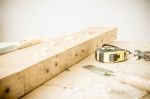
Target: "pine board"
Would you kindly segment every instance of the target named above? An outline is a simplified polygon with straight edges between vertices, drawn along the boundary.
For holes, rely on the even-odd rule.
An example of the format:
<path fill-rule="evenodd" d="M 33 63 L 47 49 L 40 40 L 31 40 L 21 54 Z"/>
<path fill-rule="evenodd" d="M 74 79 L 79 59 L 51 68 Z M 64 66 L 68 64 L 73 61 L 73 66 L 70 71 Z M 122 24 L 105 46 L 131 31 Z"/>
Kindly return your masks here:
<path fill-rule="evenodd" d="M 94 52 L 96 48 L 102 46 L 102 44 L 111 42 L 115 39 L 116 39 L 117 34 L 117 30 L 116 28 L 108 27 L 92 27 L 69 35 L 40 44 L 30 47 L 19 50 L 6 54 L 0 56 L 0 98 L 5 99 L 11 99 L 20 97 L 31 91 L 58 74 L 62 72 L 71 66 L 77 63 L 88 56 Z"/>

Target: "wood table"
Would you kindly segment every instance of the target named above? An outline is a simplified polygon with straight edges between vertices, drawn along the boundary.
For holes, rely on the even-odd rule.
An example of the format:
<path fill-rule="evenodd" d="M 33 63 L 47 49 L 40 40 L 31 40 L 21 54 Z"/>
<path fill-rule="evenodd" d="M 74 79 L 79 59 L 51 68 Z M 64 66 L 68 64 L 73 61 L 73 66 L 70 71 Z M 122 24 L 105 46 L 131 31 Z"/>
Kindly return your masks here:
<path fill-rule="evenodd" d="M 94 57 L 94 53 L 73 66 L 60 74 L 56 76 L 39 87 L 30 92 L 22 97 L 20 98 L 25 99 L 150 99 L 150 94 L 148 94 L 148 92 L 138 89 L 130 85 L 125 84 L 120 82 L 112 77 L 108 77 L 94 73 L 83 68 L 83 66 L 88 65 L 93 65 L 107 69 L 115 71 L 130 73 L 141 76 L 146 77 L 150 79 L 150 62 L 148 62 L 142 59 L 140 60 L 136 60 L 132 57 L 130 57 L 127 61 L 123 62 L 110 64 L 97 62 Z M 144 51 L 146 50 L 150 50 L 150 42 L 130 42 L 116 41 L 110 44 L 116 45 L 119 47 L 127 49 L 131 51 L 131 52 L 135 50 L 140 50 Z"/>

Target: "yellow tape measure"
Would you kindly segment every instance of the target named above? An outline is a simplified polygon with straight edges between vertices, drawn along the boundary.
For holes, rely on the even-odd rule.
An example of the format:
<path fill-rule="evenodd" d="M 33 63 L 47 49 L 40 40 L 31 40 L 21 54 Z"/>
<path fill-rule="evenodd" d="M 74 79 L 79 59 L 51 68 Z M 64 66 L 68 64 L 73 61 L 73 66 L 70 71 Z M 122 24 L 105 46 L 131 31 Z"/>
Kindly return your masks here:
<path fill-rule="evenodd" d="M 127 60 L 128 56 L 130 53 L 128 50 L 119 48 L 115 46 L 106 44 L 105 43 L 102 47 L 97 49 L 95 53 L 95 57 L 97 61 L 105 63 L 114 63 L 123 61 Z"/>

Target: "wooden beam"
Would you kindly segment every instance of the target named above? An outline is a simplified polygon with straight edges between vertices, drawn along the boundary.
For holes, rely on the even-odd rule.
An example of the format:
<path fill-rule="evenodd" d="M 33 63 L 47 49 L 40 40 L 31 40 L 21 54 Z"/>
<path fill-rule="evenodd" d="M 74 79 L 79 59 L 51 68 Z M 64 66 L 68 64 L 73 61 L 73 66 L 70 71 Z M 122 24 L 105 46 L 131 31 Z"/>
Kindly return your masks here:
<path fill-rule="evenodd" d="M 83 66 L 88 65 L 93 65 L 99 67 L 97 68 L 102 68 L 107 69 L 113 71 L 117 71 L 121 73 L 127 73 L 123 79 L 129 79 L 127 78 L 131 76 L 131 77 L 135 76 L 135 81 L 136 77 L 142 77 L 142 79 L 147 79 L 147 81 L 149 80 L 150 76 L 150 69 L 149 62 L 148 62 L 144 60 L 133 60 L 133 57 L 130 57 L 127 61 L 116 63 L 118 64 L 109 64 L 98 62 L 96 61 L 94 57 L 94 52 L 93 54 L 84 59 L 70 68 L 62 73 L 51 79 L 42 85 L 26 95 L 20 98 L 23 99 L 42 99 L 43 97 L 46 99 L 133 99 L 136 97 L 137 99 L 150 99 L 150 94 L 144 98 L 140 98 L 144 96 L 149 92 L 144 91 L 146 90 L 141 90 L 129 84 L 121 83 L 118 79 L 114 79 L 117 77 L 111 76 L 107 77 L 100 74 L 96 74 L 95 72 L 92 72 L 83 68 Z M 120 48 L 124 48 L 129 50 L 131 51 L 137 49 L 141 49 L 139 50 L 145 51 L 150 49 L 150 45 L 149 47 L 150 42 L 143 41 L 137 42 L 119 41 L 115 41 L 117 42 L 109 43 L 116 46 Z M 135 83 L 140 83 L 141 79 L 137 79 Z"/>
<path fill-rule="evenodd" d="M 68 68 L 73 65 L 85 58 L 94 52 L 96 48 L 100 47 L 103 43 L 108 43 L 116 39 L 117 33 L 117 29 L 115 28 L 99 27 L 93 27 L 71 34 L 73 35 L 68 35 L 57 39 L 51 40 L 47 42 L 37 45 L 23 49 L 19 50 L 6 54 L 0 56 L 0 98 L 4 99 L 11 98 L 11 99 L 20 97 L 34 89 L 50 79 Z"/>

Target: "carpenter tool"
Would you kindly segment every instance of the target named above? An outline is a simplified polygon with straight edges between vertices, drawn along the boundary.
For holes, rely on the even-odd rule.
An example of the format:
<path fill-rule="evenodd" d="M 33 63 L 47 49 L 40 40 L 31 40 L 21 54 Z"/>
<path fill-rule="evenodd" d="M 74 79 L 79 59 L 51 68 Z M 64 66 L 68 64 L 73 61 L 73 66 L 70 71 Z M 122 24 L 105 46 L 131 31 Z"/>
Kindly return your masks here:
<path fill-rule="evenodd" d="M 95 57 L 97 61 L 105 63 L 114 63 L 123 61 L 127 60 L 128 56 L 130 53 L 131 52 L 125 49 L 122 49 L 118 47 L 111 45 L 105 44 L 100 48 L 98 48 L 95 52 Z"/>
<path fill-rule="evenodd" d="M 150 79 L 146 78 L 133 74 L 129 74 L 121 72 L 116 72 L 102 68 L 91 65 L 85 65 L 87 66 L 83 66 L 83 68 L 87 68 L 86 69 L 98 74 L 106 76 L 115 76 L 114 78 L 118 80 L 123 83 L 125 83 L 132 86 L 136 87 L 136 88 L 150 92 Z"/>
<path fill-rule="evenodd" d="M 0 43 L 0 55 L 3 54 L 14 51 L 20 49 L 31 46 L 37 44 L 41 43 L 42 41 L 43 43 L 43 39 L 39 39 L 41 38 L 37 39 L 27 40 L 25 40 L 18 42 L 12 43 L 8 43 L 6 42 Z"/>
<path fill-rule="evenodd" d="M 150 51 L 146 51 L 142 52 L 141 50 L 136 50 L 133 52 L 133 56 L 138 60 L 143 58 L 144 60 L 149 61 L 150 61 Z"/>

